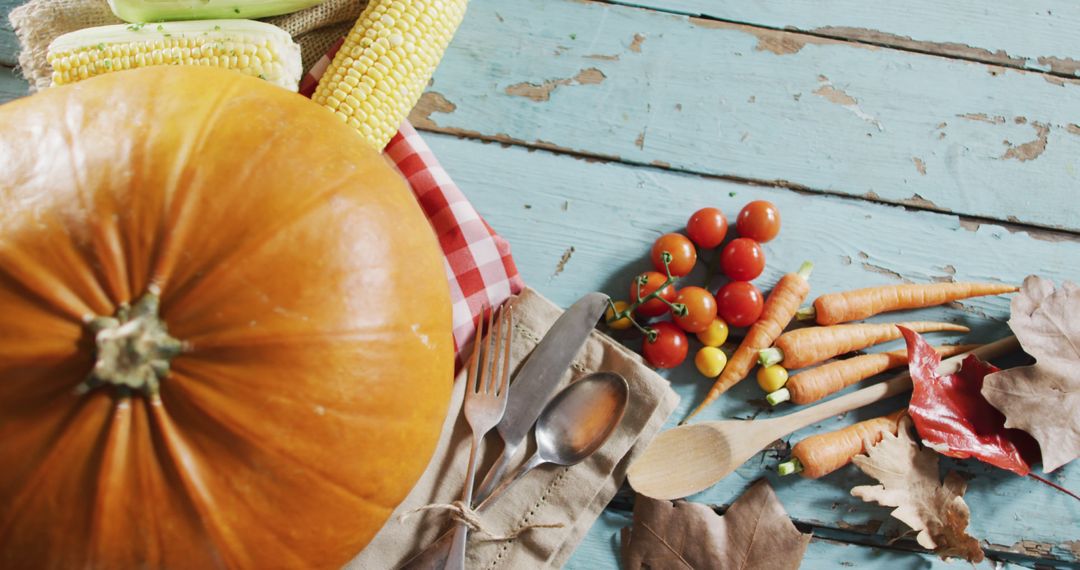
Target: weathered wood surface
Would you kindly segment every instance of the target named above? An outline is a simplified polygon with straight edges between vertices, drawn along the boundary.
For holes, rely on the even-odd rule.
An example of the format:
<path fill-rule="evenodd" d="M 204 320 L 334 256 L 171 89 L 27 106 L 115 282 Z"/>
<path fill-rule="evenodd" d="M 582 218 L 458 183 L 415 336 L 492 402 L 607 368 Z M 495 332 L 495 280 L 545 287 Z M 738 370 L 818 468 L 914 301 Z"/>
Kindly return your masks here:
<path fill-rule="evenodd" d="M 781 238 L 765 247 L 769 266 L 758 282 L 764 288 L 808 257 L 816 262 L 814 293 L 898 280 L 975 279 L 1018 281 L 1029 272 L 1080 281 L 1080 241 L 1073 235 L 992 220 L 1080 231 L 1077 179 L 1080 161 L 1080 83 L 1058 75 L 959 61 L 956 57 L 1038 69 L 1038 57 L 1077 58 L 1078 10 L 1056 1 L 1024 6 L 1040 15 L 1028 16 L 1009 6 L 931 5 L 925 0 L 899 6 L 836 3 L 818 10 L 809 2 L 641 0 L 659 10 L 701 12 L 712 18 L 754 24 L 694 21 L 653 10 L 566 0 L 472 0 L 468 17 L 414 118 L 422 128 L 508 143 L 509 147 L 435 134 L 427 136 L 441 160 L 490 223 L 510 240 L 525 280 L 564 307 L 588 290 L 623 295 L 631 276 L 648 267 L 645 252 L 658 234 L 680 228 L 691 211 L 706 204 L 722 207 L 730 216 L 754 196 L 777 202 L 786 218 Z M 819 535 L 808 550 L 806 568 L 838 567 L 846 563 L 873 568 L 945 568 L 935 557 L 902 551 L 910 542 L 880 548 L 840 544 L 832 540 L 884 545 L 900 528 L 883 509 L 850 498 L 849 487 L 867 482 L 853 467 L 819 481 L 774 477 L 777 450 L 754 458 L 733 476 L 692 500 L 725 506 L 759 476 L 769 477 L 790 514 Z M 1080 504 L 1031 481 L 964 462 L 945 462 L 970 477 L 971 533 L 983 539 L 993 557 L 1025 566 L 1080 568 Z M 916 313 L 919 317 L 956 319 L 973 326 L 972 339 L 988 340 L 1005 334 L 1006 299 L 984 299 Z M 616 568 L 612 537 L 628 513 L 608 512 L 570 563 L 573 568 Z M 821 28 L 870 29 L 923 42 L 960 44 L 1025 60 L 1020 63 L 872 40 L 891 49 L 821 38 L 827 36 L 870 41 L 854 32 Z M 758 389 L 749 383 L 731 391 L 706 417 L 747 417 L 761 412 Z M 678 417 L 697 402 L 707 387 L 689 364 L 667 374 L 683 398 Z M 795 435 L 793 441 L 899 407 L 899 400 L 815 425 Z M 0 102 L 25 93 L 25 83 L 0 66 Z M 1080 467 L 1072 464 L 1051 476 L 1059 484 L 1080 489 Z M 0 26 L 0 63 L 15 58 Z M 766 30 L 790 26 L 813 34 Z M 0 13 L 18 2 L 0 0 Z M 874 202 L 905 203 L 906 209 Z M 924 210 L 950 211 L 977 219 Z"/>
<path fill-rule="evenodd" d="M 1014 232 L 999 226 L 961 221 L 957 216 L 780 189 L 756 187 L 697 176 L 579 158 L 431 134 L 426 137 L 437 155 L 480 211 L 509 240 L 525 280 L 564 307 L 586 292 L 596 290 L 625 297 L 632 276 L 649 268 L 647 253 L 653 240 L 663 233 L 680 229 L 691 212 L 708 204 L 722 208 L 731 218 L 746 201 L 764 197 L 779 206 L 784 224 L 780 237 L 764 246 L 768 268 L 757 282 L 764 290 L 807 258 L 815 262 L 811 295 L 876 284 L 954 279 L 1018 282 L 1032 272 L 1054 279 L 1080 281 L 1080 241 L 1066 234 Z M 1016 552 L 1069 562 L 1080 562 L 1080 503 L 1034 481 L 969 462 L 943 462 L 972 478 L 967 497 L 972 513 L 971 532 L 1002 553 Z M 818 481 L 774 476 L 780 453 L 770 452 L 755 457 L 730 477 L 692 499 L 711 504 L 727 504 L 757 478 L 767 476 L 793 518 L 852 539 L 852 533 L 886 539 L 901 529 L 884 508 L 866 504 L 848 495 L 851 487 L 869 481 L 852 467 Z M 967 300 L 954 307 L 927 309 L 903 314 L 903 318 L 944 319 L 968 324 L 974 331 L 966 337 L 934 335 L 941 340 L 989 341 L 1007 334 L 1008 297 Z M 701 416 L 701 420 L 764 415 L 761 391 L 751 379 L 733 389 Z M 682 399 L 672 424 L 698 402 L 709 386 L 689 362 L 667 374 Z M 899 408 L 904 402 L 897 399 L 818 424 L 796 434 L 793 441 Z M 1069 488 L 1080 488 L 1080 463 L 1054 473 L 1051 478 Z M 900 314 L 876 320 L 901 320 Z M 899 342 L 885 345 L 884 349 L 900 348 Z M 702 279 L 700 268 L 690 278 Z"/>
<path fill-rule="evenodd" d="M 8 19 L 8 14 L 13 7 L 19 3 L 11 0 L 0 0 L 0 67 L 13 67 L 17 61 L 18 43 L 11 24 Z"/>
<path fill-rule="evenodd" d="M 1080 231 L 1080 200 L 1076 199 L 1080 169 L 1080 81 L 935 56 L 614 5 L 568 0 L 475 0 L 414 119 L 424 128 L 733 178 L 855 196 L 970 215 Z"/>
<path fill-rule="evenodd" d="M 652 8 L 658 10 L 784 30 L 795 30 L 825 37 L 844 39 L 1013 67 L 1044 71 L 1065 76 L 1080 76 L 1080 29 L 1072 24 L 1080 20 L 1080 5 L 1066 0 L 1047 0 L 1016 2 L 984 2 L 977 0 L 960 0 L 942 3 L 932 0 L 911 0 L 904 2 L 849 0 L 822 2 L 811 0 L 615 0 L 610 3 Z"/>

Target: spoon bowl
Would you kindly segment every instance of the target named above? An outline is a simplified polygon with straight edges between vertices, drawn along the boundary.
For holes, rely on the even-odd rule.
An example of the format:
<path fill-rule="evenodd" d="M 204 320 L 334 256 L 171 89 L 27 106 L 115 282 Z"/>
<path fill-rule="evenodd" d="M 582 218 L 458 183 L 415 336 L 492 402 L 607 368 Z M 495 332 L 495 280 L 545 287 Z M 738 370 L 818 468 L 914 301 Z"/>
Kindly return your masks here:
<path fill-rule="evenodd" d="M 578 463 L 593 453 L 608 439 L 623 417 L 629 397 L 628 383 L 621 376 L 610 372 L 597 372 L 584 377 L 561 391 L 544 409 L 536 424 L 535 432 L 538 454 L 545 462 L 566 466 Z"/>

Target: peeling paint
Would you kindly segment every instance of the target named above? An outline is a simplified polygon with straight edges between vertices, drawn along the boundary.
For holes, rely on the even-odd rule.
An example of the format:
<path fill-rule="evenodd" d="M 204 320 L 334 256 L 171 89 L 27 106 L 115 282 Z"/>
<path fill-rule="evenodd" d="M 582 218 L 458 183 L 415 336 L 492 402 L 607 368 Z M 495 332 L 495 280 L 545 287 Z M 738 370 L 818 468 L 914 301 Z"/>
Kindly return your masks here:
<path fill-rule="evenodd" d="M 1036 130 L 1036 139 L 1019 145 L 1014 145 L 1008 141 L 1004 141 L 1008 148 L 1000 158 L 1003 159 L 1015 159 L 1022 162 L 1036 159 L 1045 151 L 1048 140 L 1048 136 L 1050 129 L 1048 125 L 1033 120 L 1030 125 Z"/>
<path fill-rule="evenodd" d="M 425 91 L 421 96 L 417 104 L 410 113 L 408 119 L 416 127 L 422 129 L 434 129 L 438 128 L 437 123 L 430 118 L 433 113 L 441 113 L 445 114 L 454 112 L 457 108 L 455 104 L 446 99 L 442 94 L 434 91 Z"/>
<path fill-rule="evenodd" d="M 983 122 L 994 124 L 1005 124 L 1005 117 L 1001 116 L 989 116 L 984 113 L 969 113 L 956 116 L 967 120 Z"/>
<path fill-rule="evenodd" d="M 618 61 L 620 57 L 618 54 L 613 55 L 597 54 L 590 54 L 588 55 L 582 56 L 587 59 L 592 59 L 606 61 Z"/>
<path fill-rule="evenodd" d="M 1074 558 L 1080 560 L 1080 540 L 1073 541 L 1065 541 L 1060 544 L 1069 550 L 1073 554 Z"/>
<path fill-rule="evenodd" d="M 1048 68 L 1053 73 L 1070 76 L 1076 76 L 1080 75 L 1080 60 L 1069 58 L 1065 58 L 1050 56 L 1042 56 L 1037 58 L 1038 63 L 1043 66 Z"/>
<path fill-rule="evenodd" d="M 921 159 L 917 157 L 913 157 L 912 159 L 914 163 L 917 170 L 920 174 L 925 176 L 927 174 L 925 162 Z"/>
<path fill-rule="evenodd" d="M 829 26 L 812 29 L 812 33 L 839 39 L 851 40 L 889 47 L 897 47 L 913 51 L 956 57 L 1018 68 L 1025 68 L 1026 58 L 1012 56 L 1004 50 L 991 51 L 956 42 L 937 42 L 916 40 L 908 36 L 888 33 L 872 29 L 855 27 Z"/>
<path fill-rule="evenodd" d="M 637 53 L 641 53 L 641 47 L 644 42 L 646 38 L 643 34 L 637 33 L 633 36 L 631 43 L 628 48 L 632 52 Z"/>
<path fill-rule="evenodd" d="M 671 164 L 669 162 L 661 160 L 654 160 L 649 164 L 662 168 L 671 168 Z"/>
<path fill-rule="evenodd" d="M 1068 132 L 1075 135 L 1080 135 L 1080 125 L 1072 123 L 1068 123 L 1065 128 Z"/>
<path fill-rule="evenodd" d="M 1026 123 L 1027 121 L 1026 117 L 1022 116 L 1018 116 L 1014 118 L 1014 123 L 1018 125 L 1022 125 Z"/>
<path fill-rule="evenodd" d="M 931 201 L 923 197 L 917 193 L 914 193 L 910 198 L 899 200 L 900 203 L 905 205 L 929 209 L 941 209 Z M 921 174 L 925 174 L 925 170 L 923 169 Z"/>
<path fill-rule="evenodd" d="M 755 51 L 768 51 L 778 55 L 784 55 L 798 53 L 806 44 L 805 36 L 787 33 L 775 33 L 763 33 L 755 34 L 757 37 L 757 43 L 755 47 Z"/>
<path fill-rule="evenodd" d="M 862 262 L 862 266 L 864 270 L 871 272 L 885 275 L 897 280 L 908 282 L 899 272 L 877 265 L 866 262 Z"/>
<path fill-rule="evenodd" d="M 828 101 L 841 106 L 853 113 L 855 116 L 868 123 L 875 125 L 879 131 L 883 131 L 884 129 L 881 123 L 874 117 L 866 113 L 859 105 L 857 100 L 842 90 L 834 86 L 826 76 L 822 75 L 818 78 L 823 84 L 812 93 L 824 98 Z"/>
<path fill-rule="evenodd" d="M 575 248 L 572 246 L 565 250 L 562 254 L 559 261 L 556 266 L 555 270 L 551 277 L 553 278 L 557 276 L 563 272 L 567 264 L 575 251 Z"/>
<path fill-rule="evenodd" d="M 600 84 L 607 76 L 597 68 L 588 68 L 582 70 L 572 78 L 547 80 L 539 84 L 527 82 L 518 83 L 507 87 L 504 91 L 507 95 L 524 97 L 537 102 L 545 102 L 550 100 L 551 93 L 560 86 Z"/>
<path fill-rule="evenodd" d="M 643 150 L 646 133 L 647 128 L 637 135 L 634 145 Z"/>

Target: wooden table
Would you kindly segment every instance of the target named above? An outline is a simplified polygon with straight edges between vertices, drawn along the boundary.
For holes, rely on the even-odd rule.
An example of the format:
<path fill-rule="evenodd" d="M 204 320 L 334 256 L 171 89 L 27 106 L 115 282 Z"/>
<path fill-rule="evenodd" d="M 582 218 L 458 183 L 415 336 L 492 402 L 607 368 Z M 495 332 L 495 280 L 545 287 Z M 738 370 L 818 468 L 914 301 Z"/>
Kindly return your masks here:
<path fill-rule="evenodd" d="M 765 247 L 769 267 L 757 282 L 764 290 L 806 258 L 814 261 L 813 294 L 875 284 L 961 280 L 1019 281 L 1031 273 L 1080 282 L 1080 7 L 1066 0 L 1020 2 L 840 0 L 824 4 L 807 0 L 639 0 L 607 3 L 575 0 L 476 0 L 412 120 L 480 211 L 511 243 L 525 281 L 564 307 L 589 290 L 624 296 L 632 276 L 648 267 L 647 249 L 659 234 L 680 229 L 692 210 L 714 204 L 732 216 L 751 198 L 771 199 L 783 213 L 783 233 Z M 892 541 L 901 528 L 884 509 L 852 498 L 848 489 L 869 480 L 852 467 L 818 481 L 776 477 L 777 452 L 756 456 L 730 478 L 691 499 L 723 507 L 760 476 L 768 477 L 792 518 L 814 531 L 804 568 L 946 568 L 907 540 Z M 1080 568 L 1080 503 L 1043 485 L 969 461 L 942 463 L 970 478 L 971 532 L 982 540 L 996 567 Z M 633 494 L 623 493 L 608 509 L 568 565 L 572 568 L 617 568 L 618 529 L 627 524 Z M 987 341 L 1007 334 L 1008 298 L 990 298 L 917 313 L 917 317 L 953 319 L 972 326 L 971 340 Z M 752 381 L 735 388 L 704 419 L 768 414 Z M 25 85 L 11 73 L 16 46 L 5 20 L 0 29 L 0 77 L 0 101 L 25 94 Z M 683 398 L 677 418 L 700 400 L 708 384 L 687 364 L 667 374 Z M 796 434 L 794 440 L 894 409 L 903 403 L 898 401 L 834 418 Z M 1061 485 L 1080 491 L 1080 464 L 1075 463 L 1049 476 Z M 17 2 L 0 0 L 0 12 Z"/>

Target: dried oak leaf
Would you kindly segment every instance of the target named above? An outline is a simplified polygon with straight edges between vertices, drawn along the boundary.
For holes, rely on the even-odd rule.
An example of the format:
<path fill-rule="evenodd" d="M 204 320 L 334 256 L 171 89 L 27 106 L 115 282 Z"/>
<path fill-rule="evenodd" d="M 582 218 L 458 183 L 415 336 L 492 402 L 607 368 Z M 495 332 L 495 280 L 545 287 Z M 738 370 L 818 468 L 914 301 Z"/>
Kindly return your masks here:
<path fill-rule="evenodd" d="M 897 507 L 890 514 L 918 532 L 917 540 L 920 545 L 933 551 L 943 558 L 960 557 L 975 563 L 982 561 L 984 554 L 977 540 L 966 533 L 970 512 L 962 497 L 966 489 L 966 482 L 954 472 L 950 472 L 942 484 L 938 475 L 938 454 L 928 449 L 920 449 L 910 435 L 911 419 L 902 418 L 897 435 L 886 433 L 881 441 L 869 449 L 866 455 L 858 455 L 852 460 L 863 472 L 879 481 L 881 485 L 858 486 L 851 490 L 851 494 L 865 501 L 874 501 L 884 506 Z"/>
<path fill-rule="evenodd" d="M 1038 459 L 1038 445 L 1025 431 L 1005 428 L 1005 417 L 987 401 L 981 393 L 985 376 L 1000 369 L 971 355 L 967 356 L 957 372 L 950 374 L 938 374 L 941 356 L 917 333 L 904 327 L 899 327 L 907 343 L 909 369 L 913 384 L 913 391 L 908 410 L 920 437 L 925 445 L 947 456 L 958 458 L 974 457 L 986 463 L 1025 476 L 1030 472 L 1030 464 Z"/>
<path fill-rule="evenodd" d="M 1044 471 L 1050 472 L 1080 456 L 1080 373 L 1080 287 L 1071 282 L 1064 282 L 1056 291 L 1053 281 L 1030 275 L 1025 280 L 1018 295 L 1012 299 L 1009 324 L 1024 350 L 1036 359 L 1036 364 L 993 373 L 985 377 L 982 395 L 1006 416 L 1005 426 L 1024 430 L 1036 439 L 1041 449 Z"/>
<path fill-rule="evenodd" d="M 638 495 L 635 501 L 633 526 L 623 530 L 622 551 L 625 567 L 630 570 L 687 568 L 691 569 L 728 568 L 772 570 L 798 569 L 812 535 L 800 532 L 791 521 L 767 481 L 763 479 L 754 484 L 732 504 L 723 516 L 718 515 L 708 506 L 691 502 L 658 500 Z"/>

